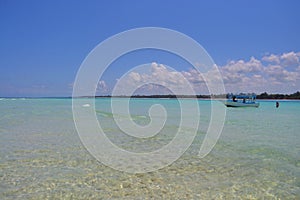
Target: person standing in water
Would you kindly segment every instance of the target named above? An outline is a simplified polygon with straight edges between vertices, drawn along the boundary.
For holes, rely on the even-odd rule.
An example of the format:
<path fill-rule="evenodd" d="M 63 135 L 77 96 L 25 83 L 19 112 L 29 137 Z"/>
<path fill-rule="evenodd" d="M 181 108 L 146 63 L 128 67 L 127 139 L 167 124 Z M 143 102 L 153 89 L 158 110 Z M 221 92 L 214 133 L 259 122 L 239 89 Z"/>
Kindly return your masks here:
<path fill-rule="evenodd" d="M 279 102 L 277 100 L 276 102 L 276 108 L 280 107 L 279 106 Z"/>

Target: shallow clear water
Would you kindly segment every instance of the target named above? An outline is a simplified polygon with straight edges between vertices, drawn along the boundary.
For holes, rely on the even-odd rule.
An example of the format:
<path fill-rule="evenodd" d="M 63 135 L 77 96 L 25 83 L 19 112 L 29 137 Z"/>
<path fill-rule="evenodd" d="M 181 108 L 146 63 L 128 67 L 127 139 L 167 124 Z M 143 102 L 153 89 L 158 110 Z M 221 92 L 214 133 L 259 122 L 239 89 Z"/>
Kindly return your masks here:
<path fill-rule="evenodd" d="M 276 109 L 274 101 L 260 101 L 260 108 L 227 108 L 225 125 L 221 136 L 212 152 L 202 160 L 198 156 L 199 149 L 210 119 L 210 101 L 199 100 L 201 115 L 200 126 L 194 142 L 182 157 L 168 167 L 150 173 L 140 174 L 130 174 L 114 170 L 102 164 L 89 154 L 81 142 L 75 128 L 72 113 L 72 99 L 0 99 L 0 199 L 103 199 L 116 198 L 127 199 L 164 198 L 181 199 L 185 198 L 194 199 L 300 199 L 300 193 L 300 101 L 280 101 L 280 107 Z M 165 128 L 156 137 L 149 139 L 137 139 L 124 135 L 113 121 L 108 99 L 96 99 L 96 113 L 108 136 L 116 145 L 128 150 L 143 152 L 155 150 L 171 141 L 178 127 L 180 112 L 177 101 L 173 99 L 133 99 L 130 103 L 130 110 L 134 121 L 141 125 L 149 124 L 148 109 L 152 104 L 163 104 L 169 113 Z M 222 106 L 217 100 L 215 104 Z"/>

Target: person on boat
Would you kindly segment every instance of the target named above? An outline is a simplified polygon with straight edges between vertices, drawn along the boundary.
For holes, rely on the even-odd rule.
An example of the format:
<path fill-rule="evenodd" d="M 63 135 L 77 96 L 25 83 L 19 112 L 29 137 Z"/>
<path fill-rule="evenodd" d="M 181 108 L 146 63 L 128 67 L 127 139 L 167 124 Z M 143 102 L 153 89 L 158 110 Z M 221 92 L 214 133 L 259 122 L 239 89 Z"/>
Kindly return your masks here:
<path fill-rule="evenodd" d="M 236 97 L 237 96 L 233 96 L 232 100 L 234 101 L 232 102 L 237 102 Z"/>
<path fill-rule="evenodd" d="M 277 100 L 276 102 L 276 108 L 280 107 L 279 106 L 279 102 Z"/>

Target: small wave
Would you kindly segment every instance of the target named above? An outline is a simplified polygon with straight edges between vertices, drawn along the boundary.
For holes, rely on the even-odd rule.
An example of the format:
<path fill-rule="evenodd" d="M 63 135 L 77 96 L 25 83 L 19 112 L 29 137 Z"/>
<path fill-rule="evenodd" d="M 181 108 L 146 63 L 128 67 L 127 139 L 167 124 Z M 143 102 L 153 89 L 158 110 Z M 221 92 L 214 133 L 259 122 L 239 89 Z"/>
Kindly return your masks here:
<path fill-rule="evenodd" d="M 119 114 L 114 113 L 116 114 L 114 114 L 110 112 L 106 112 L 98 110 L 96 110 L 96 114 L 97 113 L 102 116 L 105 117 L 111 117 L 111 118 L 115 116 L 115 117 L 122 118 L 126 118 L 130 117 L 134 120 L 142 120 L 146 119 L 149 120 L 149 116 L 139 115 L 133 115 L 131 114 L 130 116 Z"/>
<path fill-rule="evenodd" d="M 132 119 L 148 119 L 149 117 L 150 116 L 138 115 L 131 115 Z"/>
<path fill-rule="evenodd" d="M 97 113 L 102 116 L 105 117 L 113 117 L 113 114 L 108 112 L 100 111 L 96 110 L 96 114 Z"/>
<path fill-rule="evenodd" d="M 83 107 L 90 107 L 90 104 L 85 104 L 83 105 L 81 106 Z"/>

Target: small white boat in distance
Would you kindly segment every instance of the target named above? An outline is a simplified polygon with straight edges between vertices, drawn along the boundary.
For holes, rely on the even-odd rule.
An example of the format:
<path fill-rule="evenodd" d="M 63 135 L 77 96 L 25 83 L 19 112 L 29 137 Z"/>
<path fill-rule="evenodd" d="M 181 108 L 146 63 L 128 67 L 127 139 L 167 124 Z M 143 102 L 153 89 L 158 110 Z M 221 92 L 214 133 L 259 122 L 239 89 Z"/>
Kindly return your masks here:
<path fill-rule="evenodd" d="M 230 107 L 259 107 L 259 103 L 256 102 L 256 95 L 254 94 L 242 94 L 242 93 L 238 95 L 230 94 L 227 95 L 227 100 L 224 101 L 225 106 Z"/>

